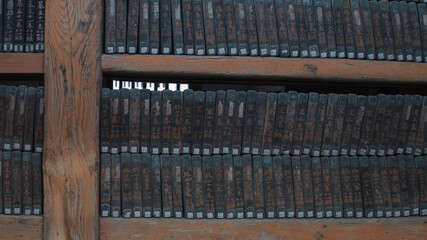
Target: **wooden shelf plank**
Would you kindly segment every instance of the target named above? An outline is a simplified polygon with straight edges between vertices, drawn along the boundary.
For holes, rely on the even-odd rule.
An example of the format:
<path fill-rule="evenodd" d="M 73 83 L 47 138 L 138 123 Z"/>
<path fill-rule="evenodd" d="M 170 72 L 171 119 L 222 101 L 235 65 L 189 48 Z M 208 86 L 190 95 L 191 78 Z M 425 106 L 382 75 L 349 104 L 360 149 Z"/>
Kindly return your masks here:
<path fill-rule="evenodd" d="M 44 53 L 0 53 L 0 74 L 44 74 Z"/>
<path fill-rule="evenodd" d="M 339 240 L 344 239 L 363 239 L 367 240 L 372 239 L 427 239 L 427 231 L 426 218 L 418 217 L 410 217 L 406 218 L 359 219 L 276 219 L 272 220 L 268 219 L 256 220 L 257 219 L 209 220 L 164 219 L 134 219 L 112 218 L 100 218 L 100 239 L 137 239 L 143 237 L 147 239 L 327 239 L 331 240 L 335 239 Z"/>
<path fill-rule="evenodd" d="M 414 83 L 423 84 L 427 83 L 427 63 L 421 63 L 400 62 L 392 61 L 379 61 L 336 59 L 288 58 L 236 57 L 204 56 L 153 55 L 110 55 L 104 54 L 102 57 L 102 69 L 104 73 L 116 75 L 122 74 L 135 75 L 158 75 L 178 77 L 204 76 L 207 77 L 239 77 L 248 80 L 252 79 L 257 80 L 267 77 L 282 80 L 291 79 L 295 80 L 300 79 L 322 82 L 353 82 Z"/>
<path fill-rule="evenodd" d="M 0 215 L 0 239 L 8 240 L 27 239 L 31 240 L 36 239 L 43 239 L 43 220 L 42 216 L 23 216 L 25 215 L 18 216 Z"/>

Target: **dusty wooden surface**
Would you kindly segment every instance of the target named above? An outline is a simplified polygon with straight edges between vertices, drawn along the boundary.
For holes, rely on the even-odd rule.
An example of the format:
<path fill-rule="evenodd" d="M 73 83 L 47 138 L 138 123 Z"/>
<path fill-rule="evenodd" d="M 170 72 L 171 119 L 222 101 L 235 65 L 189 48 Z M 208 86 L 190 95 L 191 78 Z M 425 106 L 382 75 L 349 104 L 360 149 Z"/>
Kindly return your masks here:
<path fill-rule="evenodd" d="M 263 78 L 290 79 L 302 79 L 313 80 L 321 82 L 328 81 L 353 82 L 418 83 L 427 83 L 427 63 L 418 63 L 387 61 L 351 60 L 341 59 L 281 58 L 247 57 L 230 57 L 159 55 L 110 55 L 104 54 L 102 57 L 102 68 L 103 72 L 108 74 L 149 75 L 163 75 L 189 77 L 193 76 L 224 77 L 239 77 L 258 80 Z"/>
<path fill-rule="evenodd" d="M 42 216 L 14 216 L 0 215 L 0 239 L 5 240 L 22 240 L 26 239 L 31 240 L 42 239 L 43 235 L 43 221 Z"/>
<path fill-rule="evenodd" d="M 98 194 L 99 148 L 98 144 L 99 112 L 99 103 L 101 76 L 100 62 L 102 43 L 101 39 L 102 23 L 102 1 L 94 0 L 59 0 L 55 1 L 46 1 L 45 82 L 46 102 L 45 111 L 45 130 L 43 167 L 44 181 L 44 239 L 98 239 Z"/>
<path fill-rule="evenodd" d="M 0 53 L 0 73 L 2 74 L 6 73 L 11 74 L 40 74 L 44 73 L 44 53 Z"/>
<path fill-rule="evenodd" d="M 427 218 L 417 217 L 411 217 L 407 218 L 359 219 L 307 219 L 295 220 L 297 219 L 253 220 L 248 219 L 240 220 L 208 220 L 146 219 L 100 218 L 100 239 L 111 239 L 222 239 L 266 239 L 270 240 L 275 239 L 325 239 L 332 240 L 355 239 L 403 239 L 407 240 L 412 239 L 427 239 Z"/>

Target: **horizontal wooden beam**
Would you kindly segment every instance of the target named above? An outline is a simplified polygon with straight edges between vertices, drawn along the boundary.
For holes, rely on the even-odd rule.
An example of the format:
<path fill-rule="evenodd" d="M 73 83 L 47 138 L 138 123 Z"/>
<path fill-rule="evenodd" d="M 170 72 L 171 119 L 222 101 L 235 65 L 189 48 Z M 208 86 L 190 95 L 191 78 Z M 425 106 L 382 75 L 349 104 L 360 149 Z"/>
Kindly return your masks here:
<path fill-rule="evenodd" d="M 279 219 L 271 220 L 267 219 L 259 220 L 254 219 L 212 220 L 161 219 L 139 219 L 105 218 L 100 218 L 100 239 L 137 239 L 143 237 L 147 239 L 327 239 L 331 240 L 354 239 L 362 239 L 366 240 L 373 239 L 427 239 L 427 229 L 426 218 L 418 217 L 410 217 L 408 218 L 357 219 Z"/>
<path fill-rule="evenodd" d="M 43 221 L 42 216 L 14 216 L 0 215 L 0 239 L 7 240 L 30 239 L 28 240 L 43 239 Z"/>
<path fill-rule="evenodd" d="M 185 77 L 232 77 L 243 78 L 247 80 L 274 79 L 286 81 L 306 80 L 318 82 L 329 82 L 400 83 L 427 84 L 427 64 L 419 63 L 388 61 L 352 60 L 344 59 L 328 59 L 294 58 L 234 57 L 204 56 L 153 55 L 111 55 L 103 54 L 102 59 L 102 69 L 104 73 L 112 75 L 127 75 Z"/>
<path fill-rule="evenodd" d="M 44 74 L 44 53 L 0 53 L 0 74 Z"/>

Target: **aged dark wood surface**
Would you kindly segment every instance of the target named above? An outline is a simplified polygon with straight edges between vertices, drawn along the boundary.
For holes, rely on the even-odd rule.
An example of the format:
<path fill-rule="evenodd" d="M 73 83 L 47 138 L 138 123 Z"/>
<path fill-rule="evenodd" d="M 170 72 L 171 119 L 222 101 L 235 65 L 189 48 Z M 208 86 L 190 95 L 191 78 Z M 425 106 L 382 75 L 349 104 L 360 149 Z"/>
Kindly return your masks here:
<path fill-rule="evenodd" d="M 43 221 L 42 216 L 14 216 L 0 215 L 0 239 L 5 240 L 22 240 L 26 239 L 30 240 L 43 239 Z"/>
<path fill-rule="evenodd" d="M 44 73 L 44 53 L 0 53 L 0 74 L 40 74 Z"/>
<path fill-rule="evenodd" d="M 44 182 L 44 239 L 98 239 L 98 225 L 99 151 L 98 141 L 100 88 L 102 75 L 100 66 L 102 42 L 101 38 L 102 28 L 102 1 L 90 0 L 60 0 L 56 1 L 46 1 L 46 9 L 45 92 L 46 100 L 44 152 L 43 166 Z"/>
<path fill-rule="evenodd" d="M 319 240 L 324 239 L 332 240 L 353 239 L 363 239 L 367 240 L 374 239 L 427 239 L 427 228 L 426 219 L 421 217 L 410 217 L 408 218 L 357 219 L 303 219 L 299 220 L 295 219 L 258 219 L 208 220 L 164 219 L 139 219 L 105 218 L 100 218 L 100 239 L 107 239 L 213 239 L 315 239 Z"/>
<path fill-rule="evenodd" d="M 159 55 L 110 55 L 104 54 L 102 57 L 102 69 L 104 73 L 109 74 L 117 75 L 121 74 L 147 76 L 159 75 L 162 76 L 189 77 L 193 76 L 216 77 L 239 77 L 244 78 L 249 81 L 252 79 L 256 80 L 263 79 L 294 80 L 301 79 L 310 80 L 316 82 L 332 82 L 383 83 L 414 83 L 423 84 L 427 83 L 427 65 L 424 63 L 418 63 L 387 61 L 352 60 L 340 59 L 280 58 L 248 57 L 230 57 Z"/>

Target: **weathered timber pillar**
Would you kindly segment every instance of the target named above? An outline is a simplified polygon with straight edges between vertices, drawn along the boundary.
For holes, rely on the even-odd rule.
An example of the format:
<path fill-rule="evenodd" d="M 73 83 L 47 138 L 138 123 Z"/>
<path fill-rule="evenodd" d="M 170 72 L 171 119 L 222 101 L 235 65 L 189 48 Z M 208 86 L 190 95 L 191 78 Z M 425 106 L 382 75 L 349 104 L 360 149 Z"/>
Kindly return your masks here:
<path fill-rule="evenodd" d="M 100 66 L 102 46 L 101 34 L 102 30 L 102 0 L 46 0 L 45 73 L 45 95 L 46 99 L 45 114 L 45 133 L 43 170 L 44 184 L 44 239 L 98 239 L 98 174 L 99 153 L 98 149 L 99 99 L 102 75 Z"/>

